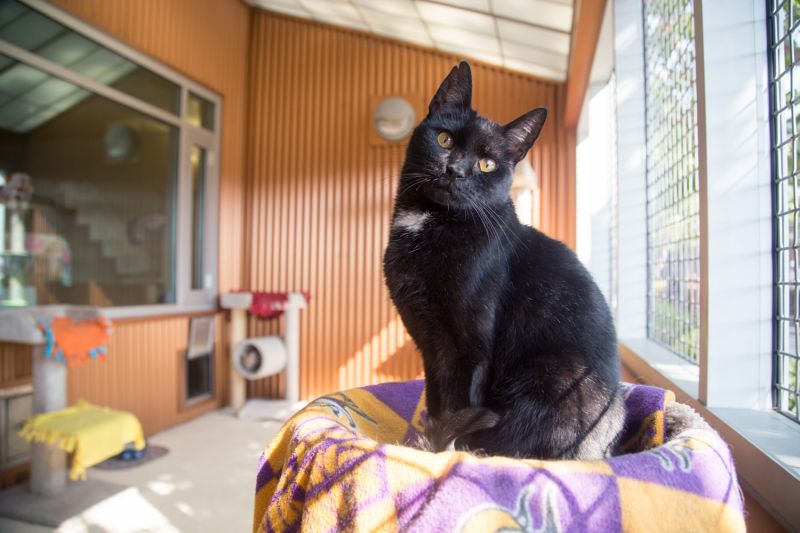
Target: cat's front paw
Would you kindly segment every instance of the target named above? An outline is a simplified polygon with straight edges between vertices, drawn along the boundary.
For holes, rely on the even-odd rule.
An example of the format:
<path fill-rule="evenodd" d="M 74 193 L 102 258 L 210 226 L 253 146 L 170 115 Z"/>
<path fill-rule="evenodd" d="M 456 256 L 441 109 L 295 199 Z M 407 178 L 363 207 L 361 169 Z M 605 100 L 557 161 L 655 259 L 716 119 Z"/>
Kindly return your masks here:
<path fill-rule="evenodd" d="M 460 450 L 468 450 L 467 437 L 476 432 L 494 427 L 500 421 L 500 416 L 490 409 L 484 408 L 469 407 L 455 411 L 445 411 L 437 418 L 429 417 L 426 423 L 425 439 L 433 452 Z"/>

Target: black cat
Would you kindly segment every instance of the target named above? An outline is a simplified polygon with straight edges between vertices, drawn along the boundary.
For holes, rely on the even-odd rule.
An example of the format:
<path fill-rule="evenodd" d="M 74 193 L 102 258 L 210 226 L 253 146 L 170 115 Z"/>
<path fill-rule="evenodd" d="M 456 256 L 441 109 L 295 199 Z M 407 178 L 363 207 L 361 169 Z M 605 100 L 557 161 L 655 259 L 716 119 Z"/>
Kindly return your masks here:
<path fill-rule="evenodd" d="M 620 365 L 615 333 L 608 306 L 590 275 L 567 246 L 518 221 L 509 194 L 514 166 L 525 156 L 539 134 L 548 112 L 538 108 L 503 126 L 481 116 L 471 108 L 471 70 L 464 61 L 449 73 L 429 105 L 429 112 L 411 136 L 395 201 L 390 240 L 384 256 L 384 271 L 388 287 L 404 323 L 423 355 L 428 411 L 427 435 L 434 450 L 455 448 L 516 457 L 597 459 L 611 454 L 624 419 L 624 407 L 618 391 Z"/>

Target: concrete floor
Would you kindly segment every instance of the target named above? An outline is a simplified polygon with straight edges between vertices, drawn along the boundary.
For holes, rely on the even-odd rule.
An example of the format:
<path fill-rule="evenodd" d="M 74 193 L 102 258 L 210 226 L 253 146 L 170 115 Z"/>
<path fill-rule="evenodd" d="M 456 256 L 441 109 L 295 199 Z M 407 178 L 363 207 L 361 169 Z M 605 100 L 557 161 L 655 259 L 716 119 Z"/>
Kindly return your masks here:
<path fill-rule="evenodd" d="M 223 411 L 216 411 L 151 437 L 149 442 L 168 447 L 170 454 L 134 469 L 113 471 L 89 469 L 88 477 L 130 487 L 87 509 L 81 510 L 55 530 L 60 532 L 177 532 L 243 532 L 251 530 L 254 486 L 258 455 L 280 428 L 280 423 L 241 421 Z M 40 533 L 54 530 L 34 525 L 0 518 L 0 531 L 11 533 Z"/>

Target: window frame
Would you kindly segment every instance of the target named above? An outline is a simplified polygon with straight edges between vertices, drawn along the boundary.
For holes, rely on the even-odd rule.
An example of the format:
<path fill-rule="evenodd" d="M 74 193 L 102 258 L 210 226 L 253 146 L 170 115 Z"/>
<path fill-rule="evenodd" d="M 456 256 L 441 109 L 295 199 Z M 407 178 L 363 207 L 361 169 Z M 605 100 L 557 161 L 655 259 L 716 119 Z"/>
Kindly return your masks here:
<path fill-rule="evenodd" d="M 55 76 L 86 90 L 163 122 L 178 129 L 179 145 L 177 167 L 177 181 L 178 191 L 175 206 L 175 257 L 173 274 L 175 281 L 175 302 L 126 306 L 103 307 L 103 313 L 113 319 L 119 319 L 201 312 L 216 309 L 218 278 L 218 241 L 219 171 L 222 106 L 222 97 L 153 59 L 43 0 L 16 0 L 28 7 L 129 60 L 178 85 L 181 99 L 179 114 L 173 114 L 112 87 L 92 80 L 6 41 L 0 40 L 0 53 Z M 207 150 L 205 192 L 206 218 L 204 256 L 204 279 L 210 276 L 211 284 L 203 289 L 192 289 L 191 270 L 191 199 L 191 168 L 189 162 L 190 148 L 192 141 Z M 214 131 L 190 124 L 188 117 L 188 98 L 190 91 L 214 104 Z"/>
<path fill-rule="evenodd" d="M 781 382 L 780 371 L 785 359 L 792 356 L 780 353 L 781 320 L 797 321 L 793 318 L 782 316 L 781 302 L 782 296 L 780 284 L 787 283 L 781 279 L 781 260 L 780 253 L 783 244 L 780 239 L 781 225 L 778 212 L 782 207 L 779 200 L 780 181 L 786 177 L 778 175 L 780 166 L 776 143 L 777 131 L 776 116 L 781 110 L 777 109 L 775 99 L 776 84 L 774 51 L 779 47 L 775 42 L 775 26 L 771 20 L 774 0 L 767 0 L 767 20 L 769 67 L 770 124 L 771 180 L 773 188 L 773 204 L 772 208 L 773 226 L 773 287 L 774 291 L 773 348 L 773 363 L 772 367 L 773 377 L 772 388 L 774 409 L 796 423 L 800 423 L 800 416 L 783 409 L 779 388 L 785 388 Z M 791 63 L 781 76 L 789 75 L 790 84 L 794 76 L 792 72 L 794 66 L 800 65 L 800 60 Z M 800 134 L 796 134 L 789 139 L 790 145 L 798 141 Z M 788 36 L 783 37 L 793 43 L 791 25 L 788 29 Z M 794 240 L 800 239 L 800 235 L 795 235 Z M 793 108 L 795 104 L 791 103 L 789 107 Z M 800 214 L 796 209 L 795 216 Z M 800 29 L 800 25 L 794 29 Z"/>
<path fill-rule="evenodd" d="M 800 487 L 800 426 L 772 409 L 773 319 L 773 274 L 772 191 L 767 24 L 767 8 L 764 0 L 734 0 L 725 3 L 708 0 L 694 0 L 696 49 L 700 180 L 700 228 L 701 300 L 699 365 L 693 365 L 648 339 L 646 319 L 647 249 L 645 172 L 645 114 L 642 0 L 614 0 L 618 125 L 618 190 L 619 238 L 617 242 L 619 277 L 627 281 L 618 286 L 618 330 L 623 364 L 650 383 L 674 390 L 679 400 L 695 408 L 731 445 L 742 485 L 788 529 L 800 529 L 800 511 L 795 500 Z"/>
<path fill-rule="evenodd" d="M 644 58 L 645 136 L 645 176 L 648 280 L 647 285 L 647 339 L 693 364 L 700 364 L 700 338 L 696 343 L 679 339 L 687 331 L 687 327 L 700 329 L 700 301 L 695 304 L 681 301 L 691 299 L 693 280 L 689 279 L 688 266 L 696 266 L 698 275 L 702 274 L 700 263 L 701 236 L 683 235 L 668 245 L 658 242 L 667 235 L 674 238 L 676 225 L 680 235 L 694 224 L 701 225 L 699 209 L 702 198 L 700 173 L 702 156 L 700 77 L 702 72 L 700 52 L 696 49 L 701 42 L 697 37 L 698 19 L 694 0 L 682 0 L 692 7 L 693 31 L 695 36 L 691 52 L 694 56 L 694 71 L 695 83 L 692 91 L 695 97 L 694 109 L 680 109 L 680 120 L 670 128 L 670 124 L 662 122 L 651 125 L 648 119 L 652 114 L 666 118 L 664 111 L 656 106 L 652 113 L 648 108 L 648 85 L 651 80 L 651 70 L 647 64 L 651 46 L 659 50 L 662 45 L 657 42 L 649 45 L 645 34 L 648 22 L 646 11 L 642 9 L 642 47 Z M 682 130 L 684 119 L 693 113 L 698 117 L 697 124 L 688 132 L 698 137 L 691 153 L 677 144 L 670 146 L 669 141 L 675 133 L 688 133 Z M 659 227 L 653 222 L 663 218 L 663 213 L 672 214 L 686 208 L 683 204 L 698 204 L 698 214 L 688 213 L 689 218 Z M 690 248 L 697 245 L 697 255 L 685 252 L 658 264 L 654 257 L 666 246 L 671 253 L 686 246 Z M 678 302 L 670 296 L 665 297 L 655 287 L 657 281 L 669 284 L 676 282 L 680 284 Z M 660 304 L 667 304 L 676 312 L 694 315 L 689 323 L 684 319 L 669 318 L 657 309 Z M 652 164 L 648 153 L 651 149 L 661 151 L 668 163 L 669 171 Z M 675 175 L 674 166 L 684 167 L 693 157 L 697 158 L 697 166 Z M 684 191 L 678 196 L 669 193 L 687 184 L 691 185 L 696 177 L 697 190 Z M 670 325 L 667 336 L 657 326 L 666 320 Z M 680 55 L 678 69 L 683 69 L 683 57 L 688 53 L 685 49 Z M 659 264 L 670 272 L 665 276 L 657 273 Z M 702 290 L 702 280 L 697 280 L 696 291 L 698 298 Z M 681 156 L 679 161 L 672 158 L 677 154 Z M 658 137 L 666 128 L 666 136 Z M 688 270 L 676 275 L 674 271 Z M 676 105 L 674 98 L 669 104 Z M 659 99 L 657 93 L 652 99 Z M 669 110 L 674 113 L 676 106 Z M 673 196 L 672 201 L 665 204 Z"/>

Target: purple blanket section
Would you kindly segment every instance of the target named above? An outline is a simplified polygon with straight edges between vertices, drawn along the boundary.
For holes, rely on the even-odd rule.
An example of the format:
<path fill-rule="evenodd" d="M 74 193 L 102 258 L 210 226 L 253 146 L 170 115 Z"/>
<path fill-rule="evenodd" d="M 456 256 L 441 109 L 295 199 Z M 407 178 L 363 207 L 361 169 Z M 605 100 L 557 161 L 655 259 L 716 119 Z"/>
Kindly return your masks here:
<path fill-rule="evenodd" d="M 714 446 L 700 451 L 681 445 L 681 439 L 649 450 L 629 450 L 640 453 L 622 455 L 609 459 L 611 474 L 602 471 L 559 469 L 557 473 L 544 468 L 534 468 L 525 464 L 496 467 L 477 462 L 457 462 L 442 478 L 425 480 L 392 495 L 386 483 L 383 494 L 375 494 L 375 500 L 394 498 L 399 529 L 412 531 L 470 530 L 465 523 L 465 509 L 480 509 L 483 504 L 489 511 L 501 509 L 527 530 L 555 531 L 565 527 L 570 531 L 620 531 L 622 527 L 620 509 L 624 499 L 616 480 L 620 477 L 649 482 L 723 502 L 741 511 L 742 503 L 731 457 L 726 446 L 715 434 L 700 429 L 704 438 L 711 434 Z M 622 443 L 636 436 L 648 416 L 664 409 L 664 390 L 659 388 L 639 385 L 622 384 L 622 392 L 628 409 Z M 408 422 L 412 420 L 425 384 L 419 380 L 363 387 Z M 280 474 L 262 461 L 259 466 L 258 488 Z M 369 459 L 381 456 L 375 475 L 384 475 L 389 449 L 382 444 Z M 357 448 L 361 436 L 354 434 L 353 439 L 335 442 L 344 450 Z M 467 522 L 473 518 L 480 524 L 480 512 L 473 516 L 467 513 Z"/>

